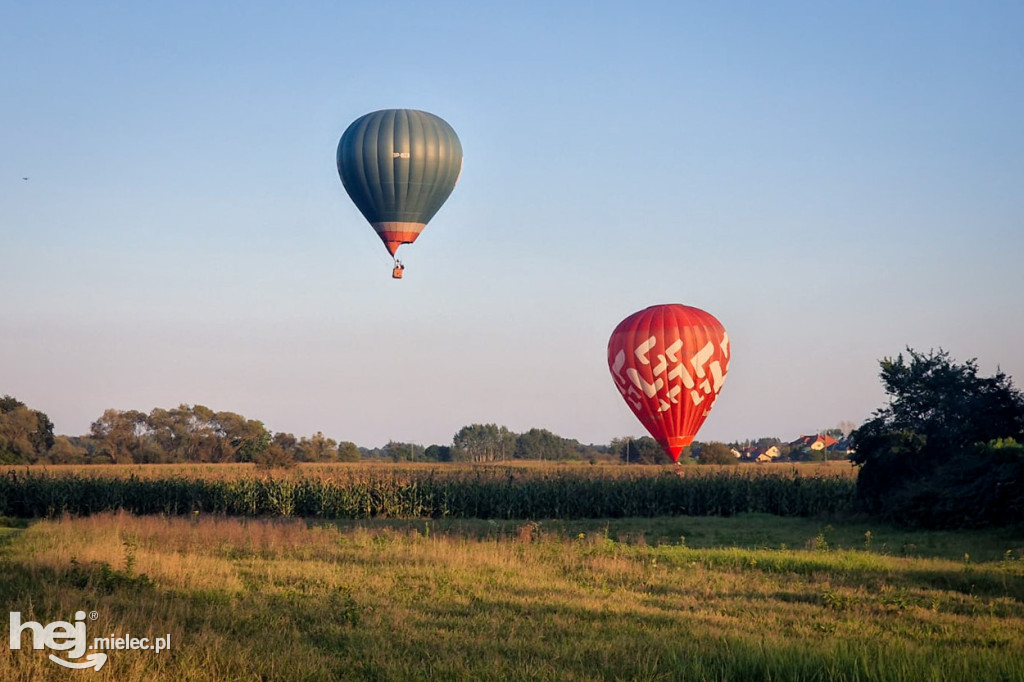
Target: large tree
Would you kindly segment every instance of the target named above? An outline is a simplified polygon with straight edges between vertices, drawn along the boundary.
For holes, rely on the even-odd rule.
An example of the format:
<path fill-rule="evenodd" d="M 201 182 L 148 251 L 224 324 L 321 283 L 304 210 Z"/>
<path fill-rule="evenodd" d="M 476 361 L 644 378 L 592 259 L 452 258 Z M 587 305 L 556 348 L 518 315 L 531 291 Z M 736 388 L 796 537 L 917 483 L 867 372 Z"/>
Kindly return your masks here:
<path fill-rule="evenodd" d="M 578 443 L 557 435 L 545 429 L 533 428 L 517 436 L 515 441 L 514 456 L 518 459 L 560 460 L 579 459 Z"/>
<path fill-rule="evenodd" d="M 355 462 L 361 460 L 361 454 L 359 449 L 356 444 L 350 441 L 341 441 L 337 447 L 337 460 L 344 462 Z"/>
<path fill-rule="evenodd" d="M 498 426 L 494 424 L 472 424 L 462 428 L 453 438 L 452 459 L 458 461 L 486 462 L 511 458 L 514 452 L 515 442 L 515 435 L 504 426 Z"/>
<path fill-rule="evenodd" d="M 297 460 L 305 462 L 323 462 L 335 460 L 337 455 L 337 450 L 338 444 L 334 439 L 325 437 L 323 433 L 318 431 L 309 438 L 304 437 L 299 441 L 298 448 L 298 455 Z"/>
<path fill-rule="evenodd" d="M 270 446 L 271 438 L 269 433 L 261 421 L 248 419 L 238 414 L 232 412 L 222 411 L 215 414 L 211 422 L 213 431 L 220 441 L 217 450 L 216 460 L 226 462 L 241 461 L 245 462 L 254 461 L 256 457 Z"/>
<path fill-rule="evenodd" d="M 433 444 L 424 449 L 424 458 L 426 461 L 437 462 L 449 462 L 452 460 L 451 447 Z"/>
<path fill-rule="evenodd" d="M 12 396 L 5 395 L 0 398 L 0 463 L 33 463 L 43 457 L 54 444 L 53 424 L 45 413 L 30 408 Z"/>
<path fill-rule="evenodd" d="M 997 439 L 1024 439 L 1024 397 L 1001 370 L 991 377 L 980 376 L 976 360 L 958 363 L 942 350 L 921 353 L 908 348 L 906 355 L 881 360 L 881 378 L 890 401 L 851 435 L 855 451 L 852 460 L 862 468 L 858 478 L 858 495 L 866 510 L 906 522 L 932 526 L 979 525 L 1011 521 L 1015 511 L 990 507 L 991 497 L 1007 485 L 1019 490 L 1024 479 L 1024 460 L 1014 470 L 1013 448 L 985 446 Z"/>
<path fill-rule="evenodd" d="M 81 464 L 86 463 L 86 459 L 88 452 L 85 447 L 76 444 L 68 437 L 62 435 L 56 436 L 54 444 L 48 454 L 48 460 L 54 464 Z"/>
<path fill-rule="evenodd" d="M 392 441 L 389 441 L 381 450 L 381 456 L 394 462 L 409 461 L 422 461 L 424 458 L 424 450 L 423 446 L 416 444 Z"/>
<path fill-rule="evenodd" d="M 90 435 L 97 444 L 100 454 L 113 463 L 130 463 L 143 461 L 140 455 L 150 434 L 146 414 L 135 410 L 123 411 L 108 408 L 100 418 L 91 424 Z"/>

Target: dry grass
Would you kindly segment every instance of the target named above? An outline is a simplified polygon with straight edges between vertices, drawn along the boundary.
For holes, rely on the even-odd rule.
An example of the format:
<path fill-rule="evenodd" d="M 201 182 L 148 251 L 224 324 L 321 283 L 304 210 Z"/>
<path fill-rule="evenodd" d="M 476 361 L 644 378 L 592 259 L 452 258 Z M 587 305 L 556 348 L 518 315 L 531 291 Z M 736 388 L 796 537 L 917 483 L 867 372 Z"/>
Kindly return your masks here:
<path fill-rule="evenodd" d="M 749 525 L 769 534 L 759 548 L 732 546 L 722 539 L 709 546 L 684 546 L 678 536 L 673 543 L 649 544 L 629 526 L 568 526 L 543 522 L 433 526 L 428 521 L 307 525 L 301 521 L 107 516 L 37 522 L 11 539 L 5 549 L 3 599 L 42 623 L 67 618 L 79 607 L 100 612 L 89 637 L 104 633 L 171 634 L 174 650 L 168 653 L 116 652 L 93 680 L 543 679 L 558 680 L 639 679 L 819 680 L 1024 679 L 1024 547 L 990 560 L 894 556 L 873 550 L 835 549 L 830 536 L 853 537 L 864 530 L 822 529 L 810 522 L 791 519 L 785 535 L 771 536 L 771 519 L 677 519 L 690 525 L 687 545 L 703 535 L 742 537 Z M 65 680 L 68 674 L 37 652 L 21 650 L 0 658 L 0 679 Z M 942 554 L 957 557 L 957 542 L 973 548 L 976 536 L 947 534 Z M 887 536 L 879 530 L 875 547 Z"/>

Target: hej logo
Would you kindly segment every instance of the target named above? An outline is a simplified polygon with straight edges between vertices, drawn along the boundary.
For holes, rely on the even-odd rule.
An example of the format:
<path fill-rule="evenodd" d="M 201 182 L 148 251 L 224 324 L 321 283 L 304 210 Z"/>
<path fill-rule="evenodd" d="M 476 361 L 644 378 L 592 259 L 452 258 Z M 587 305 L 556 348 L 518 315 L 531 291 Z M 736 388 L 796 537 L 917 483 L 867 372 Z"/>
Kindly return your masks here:
<path fill-rule="evenodd" d="M 10 612 L 10 650 L 21 650 L 23 635 L 28 631 L 33 649 L 47 649 L 67 652 L 66 656 L 71 660 L 65 660 L 53 654 L 48 655 L 50 660 L 62 666 L 75 669 L 93 668 L 98 671 L 107 662 L 107 654 L 99 650 L 84 656 L 84 660 L 74 660 L 82 657 L 87 649 L 146 650 L 154 649 L 156 654 L 170 647 L 170 633 L 163 637 L 156 637 L 151 645 L 149 638 L 137 638 L 129 636 L 119 637 L 115 636 L 96 638 L 92 646 L 88 646 L 85 620 L 87 616 L 86 611 L 76 611 L 75 622 L 55 621 L 45 626 L 35 621 L 22 622 L 21 612 Z M 94 611 L 87 615 L 92 621 L 97 618 L 98 614 Z"/>

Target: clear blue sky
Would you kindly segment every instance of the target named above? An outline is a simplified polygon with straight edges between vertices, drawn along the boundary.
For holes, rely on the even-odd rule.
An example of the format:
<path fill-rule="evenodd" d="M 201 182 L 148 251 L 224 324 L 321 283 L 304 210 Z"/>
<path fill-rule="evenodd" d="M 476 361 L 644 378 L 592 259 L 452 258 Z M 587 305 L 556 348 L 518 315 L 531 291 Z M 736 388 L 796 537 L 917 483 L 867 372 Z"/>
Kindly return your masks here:
<path fill-rule="evenodd" d="M 620 319 L 653 303 L 679 302 L 707 309 L 726 325 L 734 353 L 727 382 L 699 439 L 791 438 L 845 421 L 861 422 L 884 401 L 876 361 L 906 348 L 945 348 L 960 360 L 977 357 L 985 374 L 1000 367 L 1024 385 L 1024 5 L 1019 2 L 280 2 L 0 2 L 0 389 L 49 414 L 59 433 L 80 434 L 107 408 L 143 410 L 197 403 L 262 420 L 269 429 L 381 445 L 391 440 L 446 444 L 463 424 L 495 422 L 518 432 L 537 426 L 588 443 L 644 433 L 611 384 L 604 356 L 608 337 Z M 416 244 L 402 248 L 407 277 L 392 281 L 389 255 L 343 191 L 333 163 L 337 142 L 348 123 L 368 111 L 392 107 L 422 108 L 446 119 L 461 137 L 466 159 L 458 187 Z"/>

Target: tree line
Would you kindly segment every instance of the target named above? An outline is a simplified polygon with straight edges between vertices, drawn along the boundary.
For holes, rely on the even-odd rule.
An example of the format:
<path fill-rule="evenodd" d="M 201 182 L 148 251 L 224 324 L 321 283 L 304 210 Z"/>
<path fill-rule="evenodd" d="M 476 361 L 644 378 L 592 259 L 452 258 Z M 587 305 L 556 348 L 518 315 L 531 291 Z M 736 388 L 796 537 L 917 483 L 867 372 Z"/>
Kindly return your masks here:
<path fill-rule="evenodd" d="M 393 441 L 376 448 L 363 448 L 350 441 L 338 441 L 319 432 L 298 438 L 293 433 L 269 431 L 262 422 L 230 411 L 215 411 L 203 405 L 180 405 L 172 409 L 155 408 L 149 412 L 109 409 L 90 425 L 89 433 L 79 436 L 54 435 L 53 424 L 45 413 L 32 409 L 12 396 L 0 398 L 0 464 L 87 464 L 204 463 L 252 462 L 267 467 L 287 466 L 299 462 L 359 461 L 364 460 L 485 463 L 518 460 L 557 461 L 620 461 L 632 464 L 663 464 L 670 461 L 653 438 L 617 438 L 607 445 L 581 443 L 538 427 L 518 434 L 498 424 L 473 424 L 462 427 L 447 445 L 430 445 Z M 734 463 L 733 446 L 720 443 L 694 443 L 683 456 L 702 463 Z"/>
<path fill-rule="evenodd" d="M 545 429 L 531 429 L 519 435 L 494 424 L 474 424 L 461 428 L 450 445 L 423 445 L 393 441 L 380 448 L 361 448 L 351 441 L 338 441 L 319 432 L 307 437 L 268 430 L 262 422 L 230 411 L 215 411 L 203 405 L 180 405 L 172 409 L 155 408 L 149 412 L 109 409 L 91 424 L 89 433 L 79 436 L 54 435 L 53 424 L 45 413 L 31 408 L 10 395 L 0 399 L 0 464 L 201 463 L 252 462 L 269 466 L 285 466 L 297 462 L 357 461 L 366 457 L 394 461 L 487 462 L 517 459 L 576 460 L 608 456 L 607 446 L 584 445 L 575 440 L 563 438 Z"/>
<path fill-rule="evenodd" d="M 109 409 L 91 424 L 88 434 L 77 436 L 54 435 L 52 423 L 44 413 L 30 408 L 11 396 L 4 396 L 0 401 L 0 464 L 37 463 L 68 464 L 188 463 L 249 462 L 276 464 L 299 461 L 347 461 L 360 459 L 360 451 L 354 443 L 331 439 L 318 432 L 308 437 L 296 437 L 290 433 L 269 431 L 262 422 L 229 411 L 214 411 L 202 405 L 180 405 L 173 409 L 156 408 L 149 412 Z"/>
<path fill-rule="evenodd" d="M 462 426 L 449 444 L 424 445 L 392 440 L 382 447 L 366 448 L 347 440 L 338 441 L 319 432 L 306 436 L 268 430 L 262 422 L 230 411 L 215 411 L 203 405 L 180 405 L 172 409 L 155 408 L 149 412 L 109 409 L 90 425 L 89 433 L 79 436 L 54 435 L 54 426 L 45 413 L 29 407 L 10 395 L 0 399 L 0 464 L 206 463 L 251 462 L 272 468 L 302 462 L 358 461 L 366 458 L 387 461 L 487 463 L 516 460 L 616 462 L 654 465 L 672 463 L 657 442 L 649 436 L 615 438 L 608 444 L 585 444 L 538 427 L 518 434 L 495 423 Z M 681 456 L 682 463 L 737 464 L 735 452 L 745 447 L 777 445 L 782 453 L 779 461 L 800 461 L 818 458 L 821 453 L 793 449 L 776 437 L 734 443 L 694 442 Z"/>

